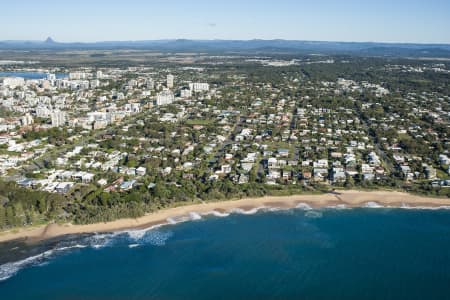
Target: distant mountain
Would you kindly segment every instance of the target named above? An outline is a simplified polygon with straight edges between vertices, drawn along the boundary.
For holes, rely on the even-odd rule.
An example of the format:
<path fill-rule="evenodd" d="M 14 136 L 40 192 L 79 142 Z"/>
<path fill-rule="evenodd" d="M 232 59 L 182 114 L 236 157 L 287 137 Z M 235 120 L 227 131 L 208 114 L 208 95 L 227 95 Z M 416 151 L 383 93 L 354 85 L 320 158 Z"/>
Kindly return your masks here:
<path fill-rule="evenodd" d="M 66 50 L 70 49 L 87 50 L 132 49 L 150 50 L 168 52 L 194 51 L 215 52 L 278 53 L 297 53 L 299 52 L 325 54 L 351 54 L 377 56 L 401 56 L 424 57 L 450 57 L 450 44 L 428 44 L 394 43 L 355 42 L 302 41 L 277 39 L 275 40 L 262 40 L 258 39 L 250 40 L 195 40 L 183 39 L 161 40 L 135 41 L 108 41 L 89 43 L 62 43 L 54 41 L 50 36 L 44 41 L 4 41 L 0 42 L 0 49 L 5 50 Z"/>
<path fill-rule="evenodd" d="M 56 42 L 50 37 L 49 37 L 43 42 L 46 44 L 56 44 Z"/>

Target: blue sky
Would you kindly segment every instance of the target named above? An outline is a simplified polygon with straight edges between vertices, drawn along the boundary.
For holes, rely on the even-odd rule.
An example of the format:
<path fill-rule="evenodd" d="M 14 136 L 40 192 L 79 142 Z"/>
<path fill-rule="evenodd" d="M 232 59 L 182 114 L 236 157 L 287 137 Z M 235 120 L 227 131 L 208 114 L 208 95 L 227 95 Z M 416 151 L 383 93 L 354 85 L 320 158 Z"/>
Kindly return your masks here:
<path fill-rule="evenodd" d="M 278 39 L 349 41 L 378 41 L 393 42 L 450 43 L 450 0 L 349 0 L 345 1 L 333 0 L 223 0 L 219 1 L 211 0 L 73 0 L 15 0 L 2 2 L 0 14 L 0 40 L 44 40 L 48 35 L 59 41 L 81 41 L 142 40 L 176 38 L 199 39 Z"/>

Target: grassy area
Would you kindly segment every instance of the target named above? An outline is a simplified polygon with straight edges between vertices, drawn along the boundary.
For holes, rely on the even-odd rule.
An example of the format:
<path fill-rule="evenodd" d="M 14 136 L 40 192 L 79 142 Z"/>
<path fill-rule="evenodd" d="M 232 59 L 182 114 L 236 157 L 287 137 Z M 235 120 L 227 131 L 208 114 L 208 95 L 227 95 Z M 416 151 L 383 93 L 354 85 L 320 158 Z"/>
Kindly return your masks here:
<path fill-rule="evenodd" d="M 9 151 L 5 149 L 0 149 L 0 155 L 18 156 L 22 153 L 19 152 L 15 152 Z"/>
<path fill-rule="evenodd" d="M 211 125 L 215 123 L 215 120 L 213 119 L 194 119 L 190 120 L 187 120 L 186 123 L 188 125 L 194 126 L 196 125 L 200 125 L 204 126 Z"/>
<path fill-rule="evenodd" d="M 442 179 L 446 180 L 450 178 L 450 176 L 445 172 L 439 169 L 437 169 L 436 172 L 438 174 L 436 174 L 439 179 Z"/>

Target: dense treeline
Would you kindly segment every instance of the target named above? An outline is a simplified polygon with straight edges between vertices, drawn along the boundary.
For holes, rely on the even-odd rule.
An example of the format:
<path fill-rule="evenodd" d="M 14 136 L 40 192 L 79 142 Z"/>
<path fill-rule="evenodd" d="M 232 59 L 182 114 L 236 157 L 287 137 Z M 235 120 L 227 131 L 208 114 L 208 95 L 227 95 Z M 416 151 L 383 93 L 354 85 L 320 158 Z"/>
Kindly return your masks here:
<path fill-rule="evenodd" d="M 74 129 L 70 129 L 64 128 L 62 129 L 58 127 L 54 127 L 46 130 L 33 130 L 27 131 L 22 134 L 22 138 L 26 140 L 26 141 L 30 141 L 38 139 L 47 139 L 47 142 L 54 145 L 59 146 L 70 143 L 70 141 L 68 138 L 79 132 L 81 130 L 78 128 Z"/>
<path fill-rule="evenodd" d="M 12 182 L 6 182 L 0 181 L 0 228 L 4 229 L 9 228 L 45 222 L 52 220 L 65 219 L 63 207 L 65 207 L 67 203 L 67 199 L 63 195 L 57 194 L 51 194 L 46 192 L 29 190 L 18 186 Z"/>
<path fill-rule="evenodd" d="M 4 229 L 53 222 L 72 222 L 78 224 L 112 221 L 121 218 L 135 218 L 160 209 L 183 203 L 191 203 L 199 201 L 215 201 L 248 197 L 259 197 L 267 195 L 275 195 L 279 196 L 296 194 L 304 192 L 328 192 L 329 187 L 318 184 L 309 187 L 297 186 L 267 186 L 254 181 L 247 184 L 237 185 L 230 180 L 226 179 L 215 182 L 203 182 L 181 181 L 177 184 L 170 183 L 163 180 L 157 180 L 154 188 L 150 189 L 143 185 L 127 192 L 114 192 L 108 193 L 94 186 L 81 185 L 72 190 L 68 195 L 53 194 L 19 187 L 14 183 L 8 182 L 0 182 L 0 229 Z M 342 188 L 353 188 L 357 187 L 369 189 L 373 189 L 390 187 L 416 193 L 439 196 L 450 196 L 450 189 L 433 189 L 426 185 L 405 185 L 401 180 L 391 180 L 387 182 L 376 182 L 372 183 L 356 179 L 344 184 Z"/>
<path fill-rule="evenodd" d="M 196 201 L 208 201 L 247 197 L 257 197 L 266 195 L 270 192 L 263 186 L 255 183 L 242 185 L 238 186 L 229 180 L 225 180 L 217 182 L 194 182 L 180 179 L 177 183 L 169 182 L 162 180 L 156 180 L 154 188 L 149 189 L 143 184 L 131 191 L 127 192 L 115 192 L 107 193 L 100 189 L 90 188 L 85 186 L 73 191 L 70 196 L 73 200 L 66 208 L 75 223 L 86 223 L 110 221 L 120 218 L 129 217 L 134 218 L 156 210 L 171 206 L 177 203 L 192 203 Z"/>
<path fill-rule="evenodd" d="M 146 186 L 142 185 L 131 191 L 106 193 L 100 188 L 90 185 L 80 185 L 75 188 L 67 195 L 57 194 L 23 188 L 12 182 L 0 182 L 0 228 L 3 229 L 40 224 L 55 221 L 82 224 L 115 220 L 119 218 L 135 218 L 156 210 L 171 206 L 177 203 L 190 203 L 201 200 L 206 201 L 248 197 L 258 197 L 271 193 L 268 189 L 262 185 L 251 183 L 238 186 L 229 180 L 194 184 L 187 180 L 178 185 L 160 180 L 156 182 L 155 187 L 149 190 Z"/>

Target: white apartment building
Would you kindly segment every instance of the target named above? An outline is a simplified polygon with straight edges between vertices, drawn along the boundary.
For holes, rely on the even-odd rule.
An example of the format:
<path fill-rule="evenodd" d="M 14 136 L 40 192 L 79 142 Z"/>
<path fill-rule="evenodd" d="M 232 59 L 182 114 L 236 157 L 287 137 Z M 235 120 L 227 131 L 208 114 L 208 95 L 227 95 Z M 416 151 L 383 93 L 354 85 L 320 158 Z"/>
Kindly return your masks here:
<path fill-rule="evenodd" d="M 182 89 L 180 93 L 180 96 L 183 98 L 188 98 L 192 97 L 192 90 L 188 89 Z"/>
<path fill-rule="evenodd" d="M 52 111 L 46 106 L 40 106 L 36 107 L 36 116 L 40 118 L 45 118 L 49 117 Z"/>
<path fill-rule="evenodd" d="M 12 89 L 13 89 L 20 86 L 24 86 L 25 82 L 24 78 L 20 77 L 7 77 L 3 79 L 3 86 L 6 86 Z"/>
<path fill-rule="evenodd" d="M 190 83 L 189 86 L 190 90 L 194 92 L 210 91 L 209 90 L 209 84 L 207 83 Z"/>
<path fill-rule="evenodd" d="M 163 90 L 162 92 L 158 93 L 156 101 L 157 106 L 158 105 L 165 105 L 173 103 L 174 99 L 174 93 L 168 90 Z"/>
<path fill-rule="evenodd" d="M 58 110 L 55 110 L 51 112 L 50 117 L 51 115 L 52 126 L 55 127 L 60 127 L 65 125 L 66 119 L 66 113 L 62 111 Z"/>
<path fill-rule="evenodd" d="M 140 113 L 141 111 L 140 103 L 127 103 L 124 108 L 127 113 Z"/>
<path fill-rule="evenodd" d="M 167 81 L 166 79 L 167 84 L 167 88 L 171 89 L 172 88 L 174 87 L 174 76 L 172 74 L 168 74 L 170 75 L 167 75 Z"/>
<path fill-rule="evenodd" d="M 72 80 L 83 80 L 88 78 L 88 74 L 83 72 L 73 72 L 69 73 L 69 79 Z"/>
<path fill-rule="evenodd" d="M 25 115 L 21 117 L 21 122 L 22 126 L 28 126 L 34 123 L 33 117 L 28 113 L 26 114 Z"/>

